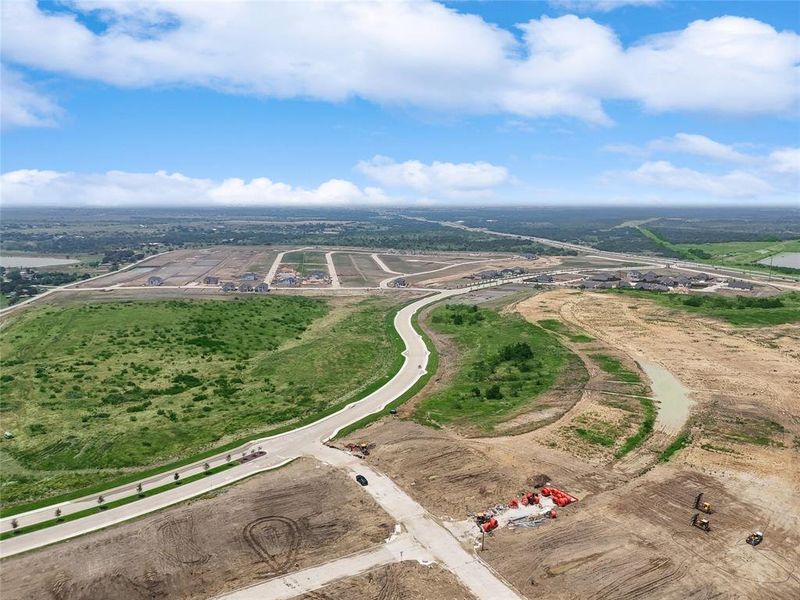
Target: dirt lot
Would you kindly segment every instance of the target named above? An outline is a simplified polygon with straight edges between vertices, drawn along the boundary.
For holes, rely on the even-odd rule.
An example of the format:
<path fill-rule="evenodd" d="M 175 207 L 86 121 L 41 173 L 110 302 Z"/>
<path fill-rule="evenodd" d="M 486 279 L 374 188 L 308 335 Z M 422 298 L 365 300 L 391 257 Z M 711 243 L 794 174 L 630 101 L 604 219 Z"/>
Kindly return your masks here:
<path fill-rule="evenodd" d="M 261 275 L 259 281 L 262 280 L 277 253 L 275 249 L 266 249 L 262 247 L 211 247 L 213 248 L 177 250 L 148 259 L 135 268 L 82 284 L 76 287 L 99 287 L 115 285 L 128 286 L 144 286 L 148 277 L 157 276 L 164 280 L 163 285 L 170 286 L 194 284 L 201 284 L 204 277 L 213 275 L 223 281 L 237 281 L 244 272 L 255 272 Z"/>
<path fill-rule="evenodd" d="M 797 455 L 793 445 L 800 435 L 800 364 L 796 352 L 800 339 L 800 325 L 785 325 L 778 328 L 755 329 L 735 328 L 717 320 L 672 311 L 642 299 L 611 295 L 560 290 L 538 296 L 520 304 L 519 309 L 525 316 L 534 320 L 555 317 L 579 326 L 591 335 L 637 360 L 648 360 L 662 365 L 672 373 L 688 388 L 695 403 L 693 410 L 699 421 L 691 448 L 680 454 L 680 459 L 700 469 L 736 470 L 767 478 L 780 471 L 794 489 L 800 489 L 800 468 L 785 469 L 786 462 Z"/>
<path fill-rule="evenodd" d="M 393 522 L 370 497 L 339 472 L 309 460 L 300 460 L 278 471 L 259 475 L 226 489 L 133 522 L 3 561 L 0 576 L 3 600 L 42 598 L 66 600 L 181 598 L 207 598 L 298 569 L 309 567 L 382 543 L 392 532 Z"/>
<path fill-rule="evenodd" d="M 333 255 L 334 264 L 338 276 L 342 285 L 347 286 L 377 286 L 382 280 L 392 275 L 382 270 L 375 262 L 372 258 L 369 253 L 342 253 L 338 252 Z"/>
<path fill-rule="evenodd" d="M 760 483 L 726 481 L 685 470 L 662 467 L 618 490 L 599 495 L 560 511 L 559 518 L 532 530 L 500 530 L 486 542 L 487 550 L 481 555 L 530 598 L 587 599 L 627 599 L 631 598 L 704 599 L 797 598 L 800 593 L 797 565 L 800 561 L 798 529 L 769 522 L 771 510 L 761 498 L 763 489 Z M 715 511 L 709 518 L 713 527 L 708 533 L 690 526 L 693 499 L 698 490 L 704 490 Z M 747 532 L 763 526 L 768 538 L 754 549 L 744 542 Z"/>
<path fill-rule="evenodd" d="M 468 600 L 474 598 L 456 579 L 450 572 L 436 565 L 424 566 L 414 562 L 404 562 L 380 568 L 361 576 L 343 579 L 321 589 L 297 598 L 297 600 L 380 600 L 408 600 L 428 598 L 440 600 Z"/>
<path fill-rule="evenodd" d="M 521 435 L 467 440 L 451 430 L 434 430 L 397 418 L 380 421 L 353 436 L 377 444 L 367 458 L 437 516 L 461 521 L 468 513 L 507 501 L 531 485 L 531 479 L 540 474 L 581 499 L 535 529 L 501 529 L 487 536 L 484 558 L 529 598 L 583 599 L 588 598 L 798 598 L 800 589 L 800 511 L 795 497 L 800 486 L 796 443 L 800 423 L 798 345 L 800 326 L 790 325 L 766 329 L 736 329 L 718 321 L 670 311 L 645 300 L 556 289 L 517 303 L 516 307 L 531 320 L 560 319 L 595 339 L 571 344 L 584 358 L 600 351 L 618 359 L 625 368 L 640 373 L 632 356 L 662 364 L 689 388 L 694 403 L 689 424 L 694 440 L 666 464 L 658 462 L 658 453 L 671 439 L 657 433 L 620 462 L 606 448 L 592 449 L 563 432 L 578 415 L 590 413 L 611 420 L 624 412 L 626 383 L 615 380 L 588 360 L 590 379 L 579 402 L 557 422 Z M 702 491 L 712 506 L 710 533 L 691 527 L 694 495 Z M 446 368 L 435 385 L 446 385 L 448 371 L 454 368 L 446 343 L 438 343 Z M 755 549 L 744 542 L 747 534 L 762 529 L 766 540 Z"/>

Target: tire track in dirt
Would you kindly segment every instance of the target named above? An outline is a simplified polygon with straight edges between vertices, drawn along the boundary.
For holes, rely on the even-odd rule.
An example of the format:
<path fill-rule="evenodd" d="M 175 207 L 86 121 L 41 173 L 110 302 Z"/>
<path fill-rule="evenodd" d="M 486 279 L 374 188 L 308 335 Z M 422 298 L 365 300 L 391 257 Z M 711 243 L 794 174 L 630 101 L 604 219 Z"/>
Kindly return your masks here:
<path fill-rule="evenodd" d="M 205 564 L 210 558 L 210 554 L 204 552 L 198 543 L 194 520 L 191 513 L 174 518 L 169 519 L 157 525 L 157 535 L 160 539 L 162 547 L 161 554 L 168 561 L 187 566 L 197 566 Z"/>
<path fill-rule="evenodd" d="M 245 541 L 261 560 L 272 569 L 263 575 L 275 575 L 285 573 L 294 562 L 302 541 L 302 536 L 297 522 L 290 518 L 279 516 L 267 516 L 253 520 L 242 529 L 242 535 Z"/>

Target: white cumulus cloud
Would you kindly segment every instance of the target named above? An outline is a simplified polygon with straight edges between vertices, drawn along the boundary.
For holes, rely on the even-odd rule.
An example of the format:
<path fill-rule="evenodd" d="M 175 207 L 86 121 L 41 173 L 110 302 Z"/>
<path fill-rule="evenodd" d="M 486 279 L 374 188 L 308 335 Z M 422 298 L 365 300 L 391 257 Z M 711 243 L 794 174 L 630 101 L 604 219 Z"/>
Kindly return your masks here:
<path fill-rule="evenodd" d="M 355 97 L 382 104 L 411 106 L 447 112 L 503 113 L 529 117 L 568 116 L 599 124 L 611 124 L 603 103 L 612 100 L 630 100 L 651 111 L 691 110 L 733 114 L 794 113 L 798 107 L 797 65 L 800 60 L 800 36 L 753 19 L 729 16 L 693 22 L 684 29 L 648 37 L 626 46 L 612 29 L 593 20 L 572 15 L 534 19 L 518 25 L 524 36 L 520 41 L 510 31 L 430 0 L 383 2 L 211 2 L 74 0 L 66 5 L 71 11 L 51 11 L 31 0 L 2 3 L 4 61 L 123 87 L 182 85 L 205 87 L 228 93 L 285 98 L 301 97 L 336 102 Z M 106 31 L 92 32 L 75 15 L 90 14 L 106 22 Z"/>
<path fill-rule="evenodd" d="M 356 167 L 359 172 L 387 187 L 395 187 L 408 188 L 420 193 L 429 194 L 433 193 L 448 197 L 473 196 L 487 193 L 500 186 L 510 183 L 512 179 L 507 169 L 487 162 L 456 163 L 435 161 L 429 164 L 416 160 L 410 160 L 399 163 L 388 157 L 378 155 L 367 161 L 360 161 Z"/>
<path fill-rule="evenodd" d="M 697 134 L 679 133 L 670 138 L 664 138 L 651 141 L 648 145 L 649 150 L 666 152 L 685 153 L 730 162 L 749 162 L 753 157 L 744 154 L 736 150 L 733 146 L 720 143 L 705 136 Z"/>
<path fill-rule="evenodd" d="M 775 172 L 789 174 L 800 175 L 800 148 L 782 148 L 772 152 L 769 156 L 772 168 Z"/>
<path fill-rule="evenodd" d="M 332 179 L 314 188 L 298 187 L 264 178 L 255 178 L 249 181 L 233 178 L 220 181 L 189 177 L 182 174 L 163 171 L 152 173 L 138 173 L 117 171 L 93 174 L 28 169 L 7 172 L 0 176 L 0 196 L 4 205 L 41 206 L 192 206 L 207 205 L 326 206 L 386 204 L 390 199 L 378 188 L 360 188 L 349 181 Z"/>
<path fill-rule="evenodd" d="M 628 177 L 637 183 L 660 187 L 697 192 L 721 198 L 753 198 L 770 194 L 774 191 L 771 185 L 754 174 L 741 171 L 731 171 L 720 175 L 707 173 L 684 167 L 678 167 L 667 161 L 650 161 L 643 164 L 635 170 L 627 173 Z"/>

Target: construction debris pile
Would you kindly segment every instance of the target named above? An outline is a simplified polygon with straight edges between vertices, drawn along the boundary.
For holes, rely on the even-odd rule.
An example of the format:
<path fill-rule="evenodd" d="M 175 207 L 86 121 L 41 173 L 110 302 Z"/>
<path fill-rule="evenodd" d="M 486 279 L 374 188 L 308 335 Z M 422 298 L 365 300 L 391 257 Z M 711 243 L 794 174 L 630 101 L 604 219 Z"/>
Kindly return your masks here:
<path fill-rule="evenodd" d="M 577 498 L 557 488 L 544 486 L 539 493 L 527 492 L 518 498 L 514 498 L 507 504 L 499 504 L 484 512 L 471 515 L 482 532 L 487 533 L 499 527 L 520 528 L 530 528 L 538 526 L 548 518 L 555 519 L 557 515 L 556 507 L 562 508 L 578 500 Z"/>

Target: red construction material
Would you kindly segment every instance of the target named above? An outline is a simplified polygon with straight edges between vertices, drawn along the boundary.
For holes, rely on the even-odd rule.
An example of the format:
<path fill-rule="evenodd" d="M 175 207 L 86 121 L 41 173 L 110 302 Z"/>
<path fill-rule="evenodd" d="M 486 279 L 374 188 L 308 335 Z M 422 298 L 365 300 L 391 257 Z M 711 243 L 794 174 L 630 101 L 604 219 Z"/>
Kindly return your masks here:
<path fill-rule="evenodd" d="M 549 496 L 551 493 L 551 492 L 550 488 L 547 487 L 543 487 L 541 490 L 541 494 L 545 496 Z"/>
<path fill-rule="evenodd" d="M 528 496 L 523 496 L 520 500 L 520 504 L 523 506 L 527 506 L 529 505 L 529 501 Z"/>
<path fill-rule="evenodd" d="M 509 503 L 509 508 L 518 508 L 518 502 L 516 498 L 514 499 L 512 499 Z"/>
<path fill-rule="evenodd" d="M 498 527 L 498 522 L 496 518 L 492 518 L 481 526 L 484 532 L 488 532 L 493 530 Z"/>
<path fill-rule="evenodd" d="M 555 510 L 551 510 L 549 514 L 550 518 L 555 519 L 557 518 L 557 513 Z"/>

